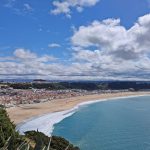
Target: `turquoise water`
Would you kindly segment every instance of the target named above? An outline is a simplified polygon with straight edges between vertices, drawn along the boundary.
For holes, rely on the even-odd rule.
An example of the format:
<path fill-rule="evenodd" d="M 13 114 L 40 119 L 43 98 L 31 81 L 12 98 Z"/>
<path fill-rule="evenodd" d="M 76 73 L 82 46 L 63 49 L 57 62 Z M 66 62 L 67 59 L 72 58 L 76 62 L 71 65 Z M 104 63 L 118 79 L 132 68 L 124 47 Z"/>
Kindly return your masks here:
<path fill-rule="evenodd" d="M 96 103 L 89 105 L 81 107 L 76 113 L 60 122 L 59 124 L 55 125 L 55 128 L 53 134 L 57 135 L 62 136 L 81 148 L 81 150 L 150 150 L 150 97 L 145 96 L 143 97 L 136 97 L 132 98 L 120 99 L 112 101 L 107 101 Z"/>

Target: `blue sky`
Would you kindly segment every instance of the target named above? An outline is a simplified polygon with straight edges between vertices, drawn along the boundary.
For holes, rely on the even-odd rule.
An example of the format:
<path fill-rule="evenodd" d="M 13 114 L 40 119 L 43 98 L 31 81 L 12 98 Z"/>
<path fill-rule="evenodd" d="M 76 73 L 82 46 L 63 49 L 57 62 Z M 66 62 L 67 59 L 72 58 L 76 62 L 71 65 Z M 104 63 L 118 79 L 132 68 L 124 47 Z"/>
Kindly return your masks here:
<path fill-rule="evenodd" d="M 62 1 L 58 0 L 46 0 L 42 1 L 32 0 L 0 0 L 0 19 L 1 17 L 0 28 L 0 78 L 34 78 L 57 79 L 67 79 L 100 80 L 116 79 L 125 80 L 138 80 L 145 79 L 149 80 L 149 48 L 150 36 L 147 34 L 150 29 L 150 14 L 150 0 L 77 0 L 66 0 Z M 125 66 L 122 70 L 120 66 Z"/>

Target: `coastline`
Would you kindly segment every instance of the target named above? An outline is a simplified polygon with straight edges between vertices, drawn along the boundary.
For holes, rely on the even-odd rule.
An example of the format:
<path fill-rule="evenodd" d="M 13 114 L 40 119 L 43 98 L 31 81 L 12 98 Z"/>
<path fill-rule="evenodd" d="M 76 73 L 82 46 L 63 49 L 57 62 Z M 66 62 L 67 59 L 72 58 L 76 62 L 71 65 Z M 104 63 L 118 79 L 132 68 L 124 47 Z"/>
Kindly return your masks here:
<path fill-rule="evenodd" d="M 124 92 L 120 93 L 115 93 L 99 94 L 87 95 L 74 97 L 63 99 L 57 99 L 43 103 L 31 104 L 25 104 L 10 108 L 8 108 L 6 109 L 11 120 L 16 124 L 22 123 L 25 120 L 31 119 L 31 118 L 39 116 L 46 114 L 68 110 L 76 106 L 81 103 L 86 102 L 98 100 L 102 101 L 102 99 L 107 99 L 119 97 L 133 96 L 146 95 L 150 95 L 150 92 Z"/>
<path fill-rule="evenodd" d="M 116 93 L 102 94 L 96 95 L 98 94 L 92 95 L 88 95 L 70 98 L 68 99 L 61 99 L 38 104 L 22 105 L 20 107 L 16 107 L 7 109 L 7 111 L 12 121 L 16 124 L 18 124 L 17 127 L 17 131 L 18 129 L 22 135 L 24 131 L 31 130 L 37 130 L 37 129 L 42 132 L 49 136 L 50 136 L 53 130 L 54 125 L 58 123 L 64 119 L 65 118 L 70 116 L 76 112 L 81 106 L 86 105 L 93 103 L 109 100 L 114 100 L 123 98 L 132 97 L 143 96 L 150 95 L 150 92 L 124 92 L 122 93 Z"/>
<path fill-rule="evenodd" d="M 71 116 L 76 112 L 79 111 L 77 110 L 83 106 L 92 104 L 97 103 L 104 101 L 114 100 L 130 98 L 142 96 L 147 96 L 145 95 L 135 95 L 133 96 L 115 97 L 106 99 L 102 99 L 98 100 L 89 101 L 81 103 L 80 103 L 76 106 L 68 110 L 63 111 L 59 112 L 55 112 L 39 116 L 34 117 L 27 120 L 17 125 L 16 130 L 17 130 L 21 133 L 19 134 L 24 134 L 24 132 L 29 131 L 33 131 L 31 130 L 37 131 L 37 130 L 43 133 L 48 136 L 51 136 L 54 129 L 54 125 L 60 122 L 64 119 Z"/>

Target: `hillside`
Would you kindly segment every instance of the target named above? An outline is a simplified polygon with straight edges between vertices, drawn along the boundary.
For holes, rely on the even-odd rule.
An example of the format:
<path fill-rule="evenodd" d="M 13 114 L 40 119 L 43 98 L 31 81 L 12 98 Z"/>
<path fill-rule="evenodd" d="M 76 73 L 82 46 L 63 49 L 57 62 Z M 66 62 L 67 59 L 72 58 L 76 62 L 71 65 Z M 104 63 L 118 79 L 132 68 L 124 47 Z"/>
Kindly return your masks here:
<path fill-rule="evenodd" d="M 63 138 L 55 136 L 49 137 L 46 136 L 42 133 L 33 131 L 26 132 L 24 136 L 23 135 L 19 135 L 19 133 L 15 131 L 15 126 L 10 120 L 5 109 L 1 107 L 0 108 L 0 150 L 79 150 L 79 148 L 78 147 L 74 147 L 73 145 Z"/>

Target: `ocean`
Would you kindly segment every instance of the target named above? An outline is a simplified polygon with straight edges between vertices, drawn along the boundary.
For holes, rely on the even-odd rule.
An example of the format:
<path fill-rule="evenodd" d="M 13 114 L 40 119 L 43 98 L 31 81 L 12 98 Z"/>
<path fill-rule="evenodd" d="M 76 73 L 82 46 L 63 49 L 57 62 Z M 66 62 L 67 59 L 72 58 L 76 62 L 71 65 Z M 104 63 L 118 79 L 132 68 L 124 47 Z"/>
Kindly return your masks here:
<path fill-rule="evenodd" d="M 80 106 L 76 112 L 64 119 L 60 122 L 54 125 L 54 129 L 52 133 L 54 135 L 62 136 L 81 148 L 81 150 L 150 150 L 150 96 L 143 96 L 141 97 L 130 97 L 122 99 L 123 98 L 110 101 L 104 101 L 88 105 L 84 105 Z"/>

